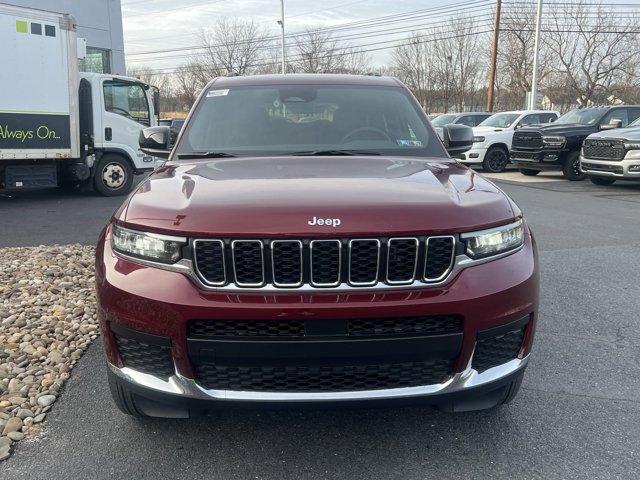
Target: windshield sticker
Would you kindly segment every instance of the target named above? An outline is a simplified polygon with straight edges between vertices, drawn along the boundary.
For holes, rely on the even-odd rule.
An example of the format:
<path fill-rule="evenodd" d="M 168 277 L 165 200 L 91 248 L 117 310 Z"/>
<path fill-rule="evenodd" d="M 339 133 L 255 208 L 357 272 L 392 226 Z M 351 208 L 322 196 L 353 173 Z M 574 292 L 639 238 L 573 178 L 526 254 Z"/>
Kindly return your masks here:
<path fill-rule="evenodd" d="M 207 98 L 212 97 L 225 96 L 229 93 L 229 89 L 221 89 L 217 90 L 212 90 L 207 92 Z"/>
<path fill-rule="evenodd" d="M 412 140 L 398 139 L 397 142 L 399 146 L 404 147 L 422 147 L 423 143 L 419 140 Z"/>

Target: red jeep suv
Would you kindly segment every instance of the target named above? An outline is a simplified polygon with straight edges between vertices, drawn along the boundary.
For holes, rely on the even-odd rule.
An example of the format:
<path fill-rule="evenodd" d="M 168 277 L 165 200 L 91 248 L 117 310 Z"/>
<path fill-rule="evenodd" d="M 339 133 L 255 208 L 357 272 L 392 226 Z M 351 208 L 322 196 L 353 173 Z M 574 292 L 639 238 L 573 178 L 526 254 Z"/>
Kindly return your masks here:
<path fill-rule="evenodd" d="M 214 79 L 200 95 L 171 151 L 169 127 L 151 127 L 141 132 L 140 145 L 144 152 L 169 159 L 131 194 L 103 230 L 96 252 L 96 275 L 99 312 L 113 397 L 121 411 L 134 415 L 184 417 L 227 405 L 281 404 L 417 400 L 450 411 L 478 410 L 506 403 L 517 394 L 528 361 L 536 322 L 539 280 L 535 242 L 520 210 L 499 188 L 452 158 L 471 147 L 473 134 L 467 126 L 445 126 L 441 142 L 415 98 L 398 80 L 386 77 L 335 75 L 275 75 Z"/>

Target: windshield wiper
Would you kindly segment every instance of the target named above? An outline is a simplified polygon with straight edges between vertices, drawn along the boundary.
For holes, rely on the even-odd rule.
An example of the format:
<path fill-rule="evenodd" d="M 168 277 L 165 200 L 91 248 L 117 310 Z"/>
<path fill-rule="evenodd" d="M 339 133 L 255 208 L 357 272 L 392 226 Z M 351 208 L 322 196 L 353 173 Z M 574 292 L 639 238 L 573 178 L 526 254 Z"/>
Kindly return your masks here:
<path fill-rule="evenodd" d="M 224 152 L 213 152 L 200 152 L 182 153 L 178 153 L 177 155 L 179 159 L 194 159 L 215 158 L 229 158 L 236 157 L 236 155 Z"/>
<path fill-rule="evenodd" d="M 335 149 L 331 150 L 316 150 L 293 152 L 288 155 L 301 156 L 357 156 L 376 155 L 380 155 L 380 153 L 367 151 L 351 150 L 346 150 Z"/>

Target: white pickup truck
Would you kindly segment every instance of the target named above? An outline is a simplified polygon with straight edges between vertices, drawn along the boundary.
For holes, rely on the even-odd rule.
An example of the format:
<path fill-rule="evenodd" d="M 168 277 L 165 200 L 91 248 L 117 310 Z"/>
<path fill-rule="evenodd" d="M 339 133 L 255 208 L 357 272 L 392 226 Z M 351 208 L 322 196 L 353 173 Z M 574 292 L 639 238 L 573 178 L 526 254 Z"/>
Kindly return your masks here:
<path fill-rule="evenodd" d="M 153 170 L 157 159 L 142 153 L 138 145 L 139 132 L 144 127 L 156 125 L 157 90 L 134 78 L 103 74 L 79 73 L 78 60 L 84 56 L 85 42 L 77 38 L 75 21 L 71 15 L 0 4 L 0 43 L 3 49 L 0 83 L 0 190 L 20 190 L 82 184 L 91 184 L 102 196 L 125 195 L 131 188 L 135 174 Z"/>
<path fill-rule="evenodd" d="M 511 148 L 514 131 L 519 128 L 528 125 L 547 123 L 554 121 L 559 117 L 559 113 L 555 111 L 541 110 L 521 110 L 496 113 L 485 120 L 473 129 L 474 135 L 474 143 L 472 148 L 461 156 L 460 162 L 466 164 L 481 164 L 484 171 L 494 173 L 504 171 L 509 161 L 509 152 Z"/>

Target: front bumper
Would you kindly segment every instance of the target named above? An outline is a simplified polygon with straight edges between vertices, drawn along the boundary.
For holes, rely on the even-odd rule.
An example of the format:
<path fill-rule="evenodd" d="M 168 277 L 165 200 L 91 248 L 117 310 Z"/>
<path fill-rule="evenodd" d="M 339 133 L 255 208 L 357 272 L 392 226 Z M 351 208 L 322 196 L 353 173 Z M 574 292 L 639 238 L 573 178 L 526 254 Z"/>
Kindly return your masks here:
<path fill-rule="evenodd" d="M 611 177 L 623 179 L 635 180 L 640 180 L 640 159 L 624 159 L 619 161 L 603 160 L 599 160 L 587 158 L 580 156 L 580 168 L 583 173 L 593 176 Z"/>
<path fill-rule="evenodd" d="M 552 150 L 548 149 L 540 150 L 526 150 L 512 149 L 510 152 L 510 161 L 518 168 L 541 170 L 559 170 L 562 166 L 562 159 L 565 152 L 561 150 Z"/>
<path fill-rule="evenodd" d="M 479 147 L 474 147 L 462 154 L 461 153 L 459 162 L 465 164 L 481 164 L 483 161 L 487 151 L 487 148 Z"/>
<path fill-rule="evenodd" d="M 142 265 L 115 255 L 103 237 L 98 245 L 96 264 L 98 311 L 111 375 L 144 397 L 159 397 L 170 404 L 182 399 L 189 401 L 265 402 L 270 403 L 373 400 L 425 397 L 437 403 L 450 396 L 462 396 L 500 387 L 523 371 L 526 365 L 535 329 L 538 301 L 538 271 L 534 239 L 527 232 L 523 248 L 505 257 L 459 271 L 449 284 L 429 288 L 411 288 L 389 291 L 326 292 L 274 293 L 229 293 L 204 291 L 183 274 Z M 342 356 L 384 360 L 386 355 L 417 355 L 422 347 L 432 358 L 445 349 L 451 361 L 450 374 L 438 381 L 398 388 L 355 389 L 351 391 L 257 391 L 229 388 L 207 388 L 198 373 L 200 350 L 205 356 L 220 348 L 208 361 L 224 359 L 240 362 L 250 357 L 259 366 L 289 354 L 298 361 L 326 359 L 332 361 Z M 251 343 L 233 342 L 202 347 L 189 336 L 189 322 L 196 320 L 259 321 L 303 320 L 308 323 L 374 317 L 397 318 L 418 315 L 456 315 L 462 318 L 461 329 L 454 339 L 443 336 L 427 338 L 400 338 L 396 346 L 387 338 L 363 342 L 364 351 L 352 353 L 339 338 L 323 352 L 322 345 L 310 346 L 309 353 L 300 354 L 300 341 L 268 347 L 273 349 L 265 356 L 253 348 L 265 350 L 264 342 Z M 170 375 L 157 375 L 146 373 L 123 362 L 113 330 L 124 330 L 162 338 L 170 352 Z M 512 356 L 499 363 L 482 369 L 474 367 L 474 352 L 482 335 L 515 323 L 521 326 L 522 336 Z"/>

